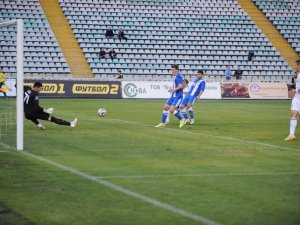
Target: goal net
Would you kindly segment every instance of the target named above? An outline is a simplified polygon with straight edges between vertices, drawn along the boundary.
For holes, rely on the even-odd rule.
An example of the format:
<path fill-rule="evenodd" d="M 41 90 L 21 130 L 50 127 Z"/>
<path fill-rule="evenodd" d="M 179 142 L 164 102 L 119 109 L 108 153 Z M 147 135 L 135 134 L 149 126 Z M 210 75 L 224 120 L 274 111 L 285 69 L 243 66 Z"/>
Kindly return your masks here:
<path fill-rule="evenodd" d="M 23 105 L 23 19 L 19 19 L 6 22 L 0 22 L 0 74 L 0 85 L 1 83 L 0 91 L 0 150 L 4 147 L 13 147 L 19 150 L 24 150 Z"/>

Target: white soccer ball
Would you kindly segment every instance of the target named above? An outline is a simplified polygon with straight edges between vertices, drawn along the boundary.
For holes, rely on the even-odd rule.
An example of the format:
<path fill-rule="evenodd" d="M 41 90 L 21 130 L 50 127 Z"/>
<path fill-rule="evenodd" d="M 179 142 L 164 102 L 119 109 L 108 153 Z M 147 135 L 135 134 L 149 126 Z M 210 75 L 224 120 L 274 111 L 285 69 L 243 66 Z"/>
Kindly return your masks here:
<path fill-rule="evenodd" d="M 98 109 L 98 114 L 100 117 L 104 117 L 105 116 L 107 112 L 105 108 L 102 107 Z"/>

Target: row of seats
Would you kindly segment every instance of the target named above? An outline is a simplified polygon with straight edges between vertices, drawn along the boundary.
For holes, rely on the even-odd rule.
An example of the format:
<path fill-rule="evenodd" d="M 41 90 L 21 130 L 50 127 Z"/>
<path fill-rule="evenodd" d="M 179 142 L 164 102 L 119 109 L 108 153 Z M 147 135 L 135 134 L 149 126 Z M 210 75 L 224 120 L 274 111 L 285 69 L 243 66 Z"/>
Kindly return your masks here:
<path fill-rule="evenodd" d="M 44 67 L 46 68 L 40 67 L 24 67 L 23 71 L 25 76 L 26 76 L 26 73 L 50 73 L 48 74 L 55 73 L 59 73 L 65 75 L 71 74 L 68 68 L 64 68 L 60 67 L 59 68 L 55 67 L 49 68 L 51 67 Z M 8 77 L 15 77 L 17 72 L 16 67 L 14 66 L 1 66 L 1 67 Z"/>
<path fill-rule="evenodd" d="M 242 57 L 242 56 L 236 57 L 238 56 L 229 57 L 231 56 L 206 57 L 202 57 L 198 60 L 194 57 L 180 56 L 176 56 L 176 61 L 174 59 L 174 55 L 169 55 L 159 58 L 151 57 L 153 58 L 142 55 L 138 55 L 134 56 L 129 54 L 125 54 L 123 58 L 111 60 L 109 57 L 102 59 L 91 57 L 88 58 L 88 63 L 94 63 L 98 64 L 107 63 L 116 63 L 138 64 L 145 64 L 166 65 L 175 64 L 178 59 L 185 65 L 236 65 L 234 64 L 242 65 L 245 69 L 249 69 L 249 65 L 263 65 L 267 64 L 270 66 L 284 66 L 288 69 L 288 63 L 284 62 L 278 57 L 275 61 L 273 57 L 258 57 L 254 62 L 248 62 L 246 56 Z M 25 63 L 32 62 L 44 62 L 48 63 L 48 57 L 40 56 L 25 56 Z M 16 63 L 16 56 L 12 56 L 6 57 L 0 56 L 0 62 L 4 64 L 12 62 Z M 54 62 L 59 59 L 55 57 L 50 57 L 50 63 Z M 54 63 L 58 65 L 64 64 L 64 62 Z"/>
<path fill-rule="evenodd" d="M 161 65 L 153 64 L 138 64 L 134 63 L 128 64 L 124 63 L 122 64 L 118 64 L 110 63 L 112 64 L 107 63 L 99 64 L 95 64 L 91 63 L 92 67 L 98 69 L 112 68 L 133 69 L 155 69 L 153 70 L 160 69 L 167 69 L 171 66 L 168 64 L 159 64 Z M 227 68 L 223 65 L 228 65 L 226 64 L 219 66 L 218 64 L 214 64 L 211 66 L 205 65 L 207 66 L 199 66 L 199 64 L 197 65 L 184 65 L 183 64 L 182 69 L 189 70 L 196 70 L 200 67 L 204 70 L 220 71 L 222 75 L 223 73 L 224 75 L 224 68 Z M 253 70 L 262 71 L 286 71 L 288 68 L 285 66 L 270 66 L 266 68 L 262 66 L 253 66 Z M 251 66 L 242 66 L 244 71 L 251 71 Z"/>
<path fill-rule="evenodd" d="M 76 19 L 84 20 L 85 17 L 89 17 L 90 21 L 84 21 L 91 24 L 95 23 L 96 24 L 99 19 L 106 20 L 111 20 L 115 19 L 118 20 L 122 20 L 128 17 L 132 18 L 132 21 L 138 21 L 153 22 L 157 21 L 172 22 L 189 22 L 191 23 L 196 21 L 200 22 L 206 19 L 208 23 L 215 20 L 221 20 L 225 22 L 233 22 L 238 23 L 236 22 L 242 21 L 247 23 L 255 23 L 252 21 L 248 21 L 246 15 L 227 15 L 229 14 L 222 15 L 218 15 L 218 13 L 210 15 L 200 14 L 202 15 L 190 15 L 190 17 L 182 16 L 179 14 L 172 17 L 164 18 L 164 14 L 147 14 L 138 12 L 134 13 L 129 12 L 125 11 L 116 12 L 94 11 L 87 11 L 78 10 L 74 11 L 64 11 L 66 17 L 72 16 Z"/>
<path fill-rule="evenodd" d="M 70 18 L 74 18 L 76 20 L 84 20 L 85 17 L 89 16 L 91 21 L 85 21 L 91 24 L 97 24 L 97 20 L 103 20 L 114 21 L 112 20 L 121 21 L 126 21 L 125 17 L 131 17 L 132 21 L 155 22 L 162 22 L 169 23 L 174 22 L 183 23 L 181 22 L 190 23 L 195 23 L 195 22 L 199 23 L 204 22 L 205 19 L 207 23 L 219 22 L 230 23 L 230 22 L 234 23 L 243 24 L 253 24 L 253 21 L 248 21 L 246 16 L 224 15 L 207 16 L 203 15 L 196 17 L 196 16 L 188 18 L 183 17 L 175 15 L 176 16 L 165 19 L 159 14 L 155 17 L 157 15 L 147 14 L 142 15 L 139 13 L 136 14 L 134 13 L 121 12 L 117 13 L 95 12 L 83 11 L 73 12 L 65 11 L 65 15 Z"/>
<path fill-rule="evenodd" d="M 222 32 L 218 31 L 213 31 L 209 32 L 205 31 L 200 31 L 192 33 L 176 32 L 172 32 L 171 35 L 167 35 L 171 33 L 169 32 L 166 34 L 166 32 L 154 31 L 153 34 L 150 34 L 145 31 L 138 30 L 132 31 L 127 31 L 130 36 L 129 43 L 133 40 L 151 40 L 151 42 L 155 43 L 158 41 L 173 41 L 180 40 L 180 43 L 186 43 L 194 41 L 206 41 L 211 40 L 215 37 L 232 37 L 231 42 L 244 40 L 245 42 L 250 41 L 256 41 L 256 38 L 262 38 L 257 35 L 245 32 L 240 32 L 237 30 L 229 30 L 223 29 Z M 100 39 L 105 42 L 107 40 L 104 39 L 105 31 L 103 30 L 97 30 L 97 32 L 94 30 L 84 29 L 80 29 L 74 28 L 72 32 L 76 32 L 76 36 L 79 38 Z M 202 36 L 196 36 L 200 32 Z M 89 31 L 92 33 L 85 33 Z M 97 42 L 94 39 L 93 42 Z M 272 44 L 268 43 L 270 46 Z M 108 42 L 111 43 L 113 42 Z"/>
<path fill-rule="evenodd" d="M 170 74 L 170 70 L 165 69 L 122 69 L 122 72 L 126 75 L 157 75 L 161 76 Z M 279 76 L 284 76 L 289 77 L 293 76 L 289 73 L 285 71 L 275 72 L 271 70 L 267 71 L 255 70 L 251 71 L 245 71 L 243 72 L 243 76 L 249 76 L 254 75 L 258 76 L 262 75 Z M 94 72 L 95 76 L 100 75 L 117 75 L 120 68 L 116 67 L 117 68 L 109 69 L 93 69 L 93 74 Z M 210 76 L 214 76 L 216 75 L 221 77 L 225 77 L 224 74 L 225 71 L 207 70 L 205 70 L 205 75 Z M 196 70 L 187 70 L 183 69 L 184 70 L 181 70 L 182 74 L 190 76 L 195 74 Z"/>
<path fill-rule="evenodd" d="M 271 83 L 278 82 L 284 82 L 289 83 L 290 81 L 286 75 L 277 75 L 275 76 L 271 74 L 253 74 L 251 75 L 243 76 L 242 82 L 273 82 Z M 157 75 L 153 74 L 147 75 L 133 74 L 135 75 L 125 75 L 123 79 L 123 80 L 130 81 L 144 81 L 148 80 L 163 81 L 171 81 L 172 79 L 170 75 Z M 211 82 L 241 82 L 241 81 L 234 79 L 234 78 L 230 80 L 229 81 L 224 78 L 224 76 L 214 75 L 207 75 L 206 73 L 205 79 Z M 99 75 L 96 75 L 95 78 L 97 80 L 119 80 L 115 74 L 103 74 Z M 194 80 L 195 75 L 186 75 L 185 73 L 185 79 L 187 79 L 190 81 Z"/>
<path fill-rule="evenodd" d="M 122 48 L 115 52 L 120 56 L 117 57 L 125 57 L 124 54 L 132 54 L 129 58 L 134 58 L 142 54 L 148 54 L 147 56 L 148 58 L 152 58 L 160 56 L 159 58 L 165 58 L 166 56 L 171 54 L 176 55 L 180 55 L 184 54 L 186 57 L 191 59 L 193 58 L 197 58 L 206 57 L 213 58 L 226 55 L 229 57 L 235 57 L 236 60 L 240 59 L 240 56 L 247 56 L 248 54 L 245 50 L 237 51 L 226 50 L 225 53 L 219 53 L 219 54 L 216 52 L 221 52 L 216 50 L 206 51 L 201 50 L 197 51 L 190 50 L 174 49 L 170 48 L 166 49 L 155 49 L 149 50 L 151 49 L 135 48 L 128 48 L 124 49 Z M 274 57 L 279 55 L 279 53 L 271 50 L 269 51 L 261 51 L 257 52 L 256 56 L 274 56 Z M 83 52 L 86 53 L 86 56 L 94 56 L 99 53 L 99 49 L 91 48 L 83 48 Z M 199 46 L 194 46 L 197 47 Z M 217 49 L 220 50 L 222 49 Z M 152 55 L 155 54 L 154 56 Z M 197 54 L 202 54 L 200 55 Z"/>
<path fill-rule="evenodd" d="M 112 3 L 105 4 L 101 4 L 101 8 L 106 9 L 104 8 L 112 9 L 110 8 L 117 9 L 133 9 L 148 12 L 146 11 L 157 10 L 167 12 L 173 11 L 177 9 L 184 9 L 183 12 L 185 12 L 189 11 L 193 13 L 194 11 L 195 13 L 197 9 L 206 9 L 208 8 L 215 11 L 219 10 L 221 11 L 224 7 L 229 10 L 227 11 L 241 12 L 237 9 L 236 4 L 232 4 L 228 3 L 227 4 L 206 2 L 201 2 L 202 4 L 201 5 L 197 4 L 185 4 L 183 1 L 181 4 L 177 4 L 175 9 L 170 4 L 168 8 L 164 5 L 160 6 L 152 7 L 151 2 L 147 1 L 146 5 L 142 5 L 138 4 L 141 2 L 136 2 L 136 4 L 128 4 L 124 3 L 118 4 L 110 4 Z M 70 8 L 77 8 L 85 10 L 85 9 L 90 7 L 95 8 L 99 8 L 99 4 L 95 3 L 90 3 L 84 4 L 77 2 L 62 2 L 61 6 L 67 6 Z M 164 4 L 162 2 L 156 1 L 160 4 Z"/>
<path fill-rule="evenodd" d="M 184 38 L 184 37 L 179 41 L 173 38 L 172 40 L 165 39 L 159 40 L 154 40 L 149 38 L 147 39 L 139 38 L 142 36 L 128 36 L 127 34 L 128 40 L 124 42 L 125 41 L 118 42 L 118 38 L 115 43 L 116 44 L 120 44 L 124 45 L 129 44 L 140 44 L 155 45 L 159 43 L 161 45 L 171 45 L 175 44 L 179 46 L 182 45 L 197 45 L 201 44 L 202 45 L 206 43 L 209 44 L 210 42 L 213 46 L 216 44 L 220 42 L 223 46 L 224 43 L 228 43 L 231 45 L 235 45 L 241 48 L 245 47 L 241 45 L 240 46 L 240 42 L 243 42 L 243 44 L 249 44 L 249 46 L 251 42 L 264 42 L 264 44 L 268 44 L 270 43 L 266 40 L 268 39 L 253 37 L 248 38 L 248 37 L 243 38 L 239 37 L 235 38 L 226 37 L 210 36 L 210 39 L 208 43 L 207 37 L 203 36 L 199 37 L 195 35 L 195 38 L 188 36 L 188 38 Z M 95 47 L 99 46 L 103 44 L 111 44 L 111 42 L 104 39 L 103 42 L 99 43 L 96 38 L 90 38 L 91 36 L 88 34 L 84 35 L 76 35 L 82 38 L 89 38 L 89 40 L 91 41 L 84 46 L 95 46 Z M 156 35 L 153 35 L 150 37 L 154 37 L 159 39 L 159 36 L 156 37 Z M 265 46 L 260 47 L 264 49 L 265 49 Z M 271 46 L 266 48 L 268 48 L 273 47 L 270 45 Z"/>
<path fill-rule="evenodd" d="M 136 63 L 138 64 L 143 63 L 147 64 L 150 63 L 159 65 L 164 64 L 168 65 L 176 63 L 175 60 L 181 60 L 182 64 L 189 65 L 214 65 L 218 64 L 223 65 L 233 65 L 236 63 L 239 65 L 245 65 L 243 66 L 252 65 L 263 65 L 267 64 L 270 66 L 284 66 L 288 67 L 288 65 L 285 61 L 283 62 L 279 57 L 274 60 L 274 57 L 257 57 L 257 59 L 251 62 L 247 61 L 246 57 L 235 57 L 237 56 L 229 57 L 225 56 L 215 57 L 201 57 L 199 60 L 194 57 L 190 58 L 191 57 L 181 56 L 183 57 L 178 56 L 174 57 L 174 55 L 169 55 L 165 57 L 159 58 L 152 58 L 146 57 L 142 55 L 138 55 L 132 58 L 128 57 L 112 59 L 108 58 L 94 58 L 94 59 L 90 57 L 88 60 L 89 63 L 111 63 L 112 61 L 115 63 Z M 132 55 L 127 55 L 130 56 Z"/>
<path fill-rule="evenodd" d="M 174 16 L 174 18 L 176 18 L 174 15 L 175 11 L 174 12 L 170 11 L 160 11 L 160 12 L 155 14 L 153 9 L 153 11 L 151 11 L 147 10 L 142 13 L 135 13 L 138 14 L 142 18 L 144 13 L 149 13 L 149 16 L 147 17 L 154 18 L 155 18 L 156 15 L 161 18 L 163 18 L 164 17 L 159 15 L 165 15 L 169 17 Z M 205 9 L 205 12 L 208 13 L 212 13 L 218 16 L 235 15 L 242 16 L 245 14 L 237 14 L 236 12 L 230 11 L 226 12 L 222 11 L 210 10 Z M 199 15 L 199 11 L 198 13 L 196 12 L 190 13 L 187 11 L 181 11 L 180 16 L 177 16 L 177 18 L 186 18 L 185 16 L 189 15 L 189 16 L 193 17 Z M 112 15 L 110 13 L 109 15 L 110 9 L 106 8 L 105 8 L 104 8 L 100 10 L 110 16 Z M 88 11 L 95 12 L 97 15 L 99 10 L 100 9 L 93 8 L 92 8 Z M 113 12 L 118 13 L 122 13 L 124 9 L 114 9 Z M 82 9 L 76 8 L 70 8 L 70 10 L 75 11 L 82 11 Z M 129 12 L 135 12 L 133 11 L 129 10 Z"/>
<path fill-rule="evenodd" d="M 248 24 L 248 25 L 242 22 L 229 24 L 228 26 L 229 22 L 225 23 L 226 22 L 215 22 L 211 21 L 210 23 L 196 22 L 190 23 L 189 21 L 188 23 L 184 22 L 154 22 L 134 21 L 130 22 L 119 20 L 104 20 L 103 18 L 103 24 L 105 24 L 111 26 L 128 26 L 132 27 L 133 26 L 137 28 L 142 26 L 146 26 L 151 27 L 155 30 L 160 30 L 157 28 L 161 27 L 165 27 L 166 29 L 173 30 L 174 32 L 174 28 L 177 30 L 182 31 L 180 30 L 185 30 L 187 25 L 191 26 L 192 27 L 203 28 L 204 31 L 207 31 L 208 28 L 225 28 L 229 27 L 233 29 L 243 29 L 242 32 L 249 31 L 251 31 L 252 26 Z M 78 20 L 77 27 L 75 28 L 82 29 L 87 29 L 91 28 L 98 29 L 105 29 L 108 28 L 104 26 L 100 27 L 100 25 L 96 24 L 84 24 L 82 25 Z M 74 24 L 77 19 L 73 16 L 69 16 L 70 20 L 74 20 Z M 195 29 L 192 30 L 195 31 Z"/>
<path fill-rule="evenodd" d="M 132 40 L 124 41 L 118 41 L 120 40 L 112 41 L 104 39 L 100 43 L 95 40 L 87 38 L 80 38 L 82 44 L 80 45 L 81 47 L 92 48 L 107 47 L 123 49 L 128 49 L 128 50 L 137 48 L 146 50 L 147 49 L 166 49 L 191 50 L 196 50 L 200 51 L 223 50 L 227 51 L 232 50 L 232 51 L 239 50 L 243 50 L 248 51 L 246 50 L 267 51 L 273 51 L 275 50 L 273 46 L 270 46 L 268 42 L 255 41 L 251 42 L 247 41 L 238 41 L 232 42 L 207 40 L 189 41 L 176 42 L 165 40 L 160 40 L 158 43 L 152 44 L 148 42 L 136 39 L 134 44 Z M 265 44 L 265 46 L 259 49 L 259 45 Z M 44 46 L 45 49 L 50 49 L 48 46 Z M 224 46 L 228 46 L 225 49 Z"/>

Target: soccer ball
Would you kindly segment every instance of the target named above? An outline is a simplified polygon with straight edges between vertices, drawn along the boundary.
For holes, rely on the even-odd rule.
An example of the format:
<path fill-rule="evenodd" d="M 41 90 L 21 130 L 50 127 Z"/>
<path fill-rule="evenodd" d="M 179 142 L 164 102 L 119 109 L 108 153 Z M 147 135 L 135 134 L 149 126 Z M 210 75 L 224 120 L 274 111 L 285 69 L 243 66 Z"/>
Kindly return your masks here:
<path fill-rule="evenodd" d="M 98 109 L 98 114 L 100 117 L 104 117 L 105 116 L 107 112 L 105 108 L 102 107 Z"/>

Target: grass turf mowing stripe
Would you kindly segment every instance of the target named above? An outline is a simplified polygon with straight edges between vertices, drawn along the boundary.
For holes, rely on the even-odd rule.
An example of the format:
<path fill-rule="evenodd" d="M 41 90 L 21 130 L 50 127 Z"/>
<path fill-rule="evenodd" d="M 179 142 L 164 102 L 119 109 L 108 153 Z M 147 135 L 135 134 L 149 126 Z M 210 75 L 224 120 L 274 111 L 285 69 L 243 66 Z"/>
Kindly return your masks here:
<path fill-rule="evenodd" d="M 300 173 L 294 172 L 279 172 L 275 173 L 235 173 L 229 174 L 231 173 L 225 174 L 227 173 L 223 173 L 199 174 L 172 174 L 166 175 L 168 174 L 154 175 L 125 175 L 107 176 L 98 176 L 99 179 L 137 179 L 156 178 L 162 178 L 181 177 L 201 177 L 220 176 L 279 176 L 300 175 Z"/>
<path fill-rule="evenodd" d="M 300 150 L 298 149 L 290 148 L 276 145 L 260 142 L 247 140 L 230 137 L 223 136 L 217 135 L 208 134 L 204 133 L 197 133 L 182 129 L 178 129 L 163 127 L 165 128 L 155 128 L 156 129 L 166 129 L 170 130 L 184 133 L 197 135 L 214 138 L 218 138 L 220 139 L 238 142 L 249 144 L 254 144 L 263 146 L 268 147 L 272 149 L 278 149 L 292 151 L 300 152 Z M 151 125 L 137 122 L 133 121 L 124 120 L 116 119 L 108 119 L 110 120 L 118 122 L 128 123 L 133 124 L 142 125 L 148 127 L 154 127 L 154 125 Z"/>
<path fill-rule="evenodd" d="M 112 183 L 99 178 L 88 174 L 63 165 L 42 157 L 29 153 L 25 151 L 23 151 L 20 153 L 30 157 L 46 163 L 54 166 L 63 170 L 79 176 L 86 179 L 97 183 L 107 187 L 115 191 L 117 191 L 126 195 L 150 204 L 164 209 L 195 221 L 206 225 L 222 225 L 212 220 L 211 220 L 199 215 L 194 214 L 184 210 L 177 208 L 173 206 L 145 196 L 129 190 L 120 186 L 116 185 Z"/>

